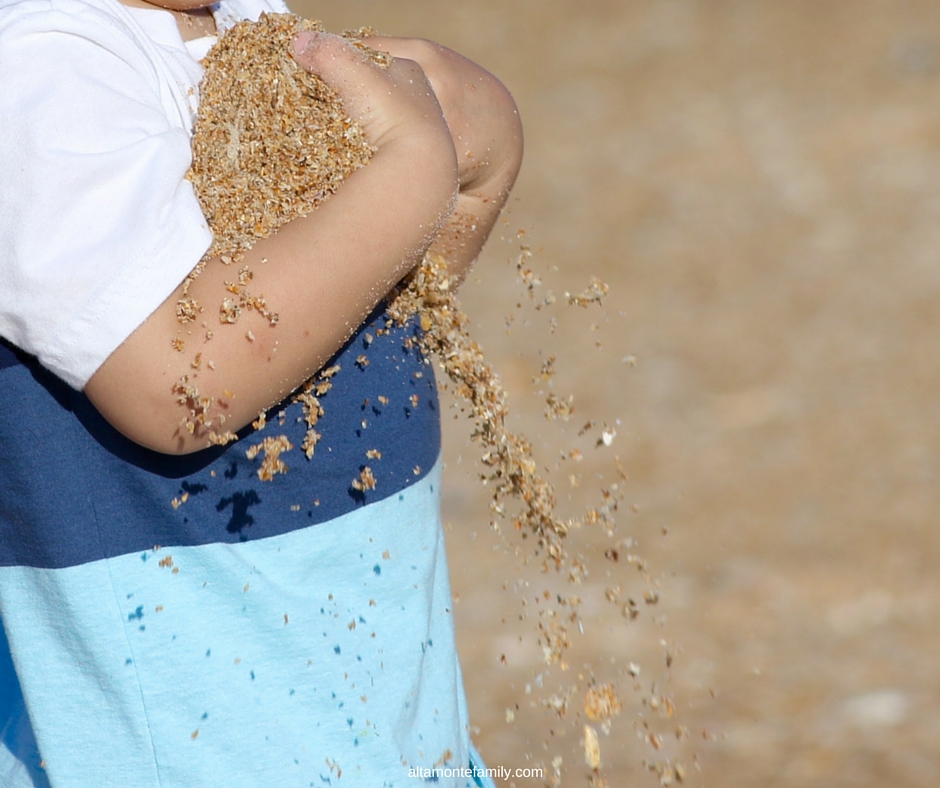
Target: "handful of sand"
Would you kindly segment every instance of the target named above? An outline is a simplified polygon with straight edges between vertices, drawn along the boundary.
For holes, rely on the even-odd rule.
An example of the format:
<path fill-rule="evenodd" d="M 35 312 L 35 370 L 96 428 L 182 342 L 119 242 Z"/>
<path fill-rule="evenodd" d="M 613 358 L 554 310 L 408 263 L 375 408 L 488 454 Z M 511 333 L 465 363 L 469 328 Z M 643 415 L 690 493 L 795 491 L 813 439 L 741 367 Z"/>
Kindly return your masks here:
<path fill-rule="evenodd" d="M 242 22 L 225 32 L 203 61 L 206 71 L 200 86 L 200 103 L 192 140 L 193 160 L 189 176 L 215 239 L 205 257 L 236 255 L 290 220 L 313 211 L 353 171 L 368 162 L 374 151 L 359 125 L 349 118 L 334 93 L 319 77 L 304 70 L 288 55 L 290 42 L 302 30 L 323 31 L 322 24 L 291 15 L 263 14 L 258 22 Z M 366 49 L 377 64 L 387 65 L 390 56 Z M 364 31 L 346 33 L 348 37 L 359 45 Z"/>

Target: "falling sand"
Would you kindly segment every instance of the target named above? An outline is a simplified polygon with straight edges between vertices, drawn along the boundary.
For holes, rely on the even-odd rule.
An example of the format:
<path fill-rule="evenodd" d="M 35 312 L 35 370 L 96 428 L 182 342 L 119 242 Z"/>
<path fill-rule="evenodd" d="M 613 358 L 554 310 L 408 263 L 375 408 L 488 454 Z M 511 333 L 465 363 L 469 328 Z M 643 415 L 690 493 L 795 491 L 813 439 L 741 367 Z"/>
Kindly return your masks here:
<path fill-rule="evenodd" d="M 193 141 L 193 163 L 189 174 L 215 240 L 187 282 L 177 310 L 180 323 L 192 322 L 204 307 L 190 298 L 188 284 L 209 264 L 238 265 L 245 250 L 292 219 L 309 213 L 339 188 L 345 176 L 367 164 L 374 150 L 360 127 L 347 116 L 335 95 L 320 78 L 301 69 L 288 54 L 290 41 L 300 30 L 323 30 L 319 24 L 295 16 L 264 14 L 258 22 L 242 22 L 225 33 L 207 56 Z M 559 572 L 575 587 L 589 574 L 583 558 L 566 550 L 566 537 L 572 529 L 589 526 L 615 536 L 614 516 L 623 498 L 625 475 L 617 465 L 618 480 L 601 493 L 599 504 L 577 518 L 559 518 L 554 487 L 539 471 L 530 441 L 509 429 L 507 397 L 499 379 L 472 338 L 445 259 L 430 255 L 386 297 L 389 320 L 402 323 L 416 319 L 422 329 L 415 342 L 440 365 L 473 424 L 471 438 L 478 444 L 495 527 L 506 521 L 535 547 L 523 560 L 538 559 L 543 571 Z M 579 596 L 573 594 L 550 601 L 539 610 L 538 638 L 546 664 L 564 667 L 571 629 L 579 627 Z M 220 323 L 234 323 L 244 310 L 255 310 L 276 326 L 276 307 L 250 291 L 251 272 L 243 266 L 220 300 Z M 304 408 L 308 429 L 302 450 L 310 457 L 320 436 L 315 425 L 329 416 L 318 399 L 329 390 L 331 378 L 342 371 L 333 366 L 317 374 L 294 395 Z M 215 427 L 212 403 L 184 377 L 176 386 L 176 397 L 189 411 L 187 429 L 204 431 L 210 442 L 225 443 L 237 437 Z M 589 680 L 583 688 L 585 715 L 607 732 L 622 704 L 612 683 L 595 687 Z M 258 475 L 265 480 L 287 469 L 280 455 L 294 448 L 284 436 L 268 436 L 248 449 L 250 459 L 262 455 Z M 592 725 L 585 725 L 585 758 L 593 785 L 604 786 L 598 737 Z M 601 302 L 608 288 L 594 279 L 583 293 L 567 297 L 568 304 L 586 308 Z M 637 616 L 640 606 L 618 587 L 608 590 L 607 600 L 619 606 L 627 622 Z M 388 56 L 368 49 L 368 29 L 344 33 L 381 67 L 389 64 Z M 568 419 L 572 401 L 550 395 L 545 403 L 547 417 Z M 646 605 L 659 599 L 642 559 L 626 554 L 624 563 L 635 566 L 647 580 Z M 664 783 L 683 777 L 679 763 L 650 764 Z M 350 484 L 355 489 L 372 489 L 377 481 L 368 468 Z M 564 719 L 574 685 L 551 707 Z M 518 267 L 521 278 L 532 288 L 525 249 Z M 263 414 L 254 425 L 258 432 L 266 427 Z M 550 360 L 541 372 L 546 378 L 553 373 Z M 607 555 L 617 561 L 618 549 L 612 546 Z"/>

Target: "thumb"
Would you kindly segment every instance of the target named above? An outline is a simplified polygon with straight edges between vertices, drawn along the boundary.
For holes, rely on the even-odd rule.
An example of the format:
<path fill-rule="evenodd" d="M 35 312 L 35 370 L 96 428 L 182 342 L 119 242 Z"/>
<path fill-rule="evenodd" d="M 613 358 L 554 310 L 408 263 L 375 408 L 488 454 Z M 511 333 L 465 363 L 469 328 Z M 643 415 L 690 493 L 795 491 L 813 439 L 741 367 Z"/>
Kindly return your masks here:
<path fill-rule="evenodd" d="M 419 64 L 407 59 L 394 59 L 388 68 L 379 68 L 369 56 L 341 37 L 305 30 L 292 40 L 291 53 L 300 67 L 318 76 L 335 92 L 349 116 L 361 123 L 372 143 L 379 146 L 403 134 L 444 132 L 450 138 L 443 115 L 435 94 Z"/>
<path fill-rule="evenodd" d="M 327 33 L 312 31 L 303 31 L 295 36 L 290 45 L 291 55 L 301 68 L 320 77 L 339 97 L 348 113 L 359 120 L 365 120 L 371 109 L 364 98 L 384 80 L 378 70 L 358 49 L 341 37 Z"/>

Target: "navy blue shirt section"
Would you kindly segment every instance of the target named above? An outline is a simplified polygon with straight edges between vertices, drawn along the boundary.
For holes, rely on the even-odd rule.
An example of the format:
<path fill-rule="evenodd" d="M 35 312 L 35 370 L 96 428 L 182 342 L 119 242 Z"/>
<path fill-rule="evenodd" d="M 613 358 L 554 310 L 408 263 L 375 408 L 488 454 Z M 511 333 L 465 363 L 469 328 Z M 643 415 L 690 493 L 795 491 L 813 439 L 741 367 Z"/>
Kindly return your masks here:
<path fill-rule="evenodd" d="M 1 337 L 0 340 L 0 370 L 19 363 L 19 360 L 12 347 L 7 344 Z"/>
<path fill-rule="evenodd" d="M 249 430 L 235 443 L 179 458 L 152 452 L 125 439 L 106 423 L 86 399 L 29 358 L 0 346 L 0 565 L 57 568 L 152 549 L 155 545 L 180 546 L 244 541 L 276 535 L 330 520 L 371 502 L 399 493 L 431 470 L 440 452 L 439 406 L 432 368 L 417 348 L 406 346 L 417 330 L 412 324 L 387 331 L 385 315 L 375 314 L 330 363 L 342 367 L 332 379 L 332 388 L 320 398 L 324 413 L 316 428 L 322 436 L 310 461 L 300 449 L 306 429 L 301 406 L 289 400 L 269 412 L 267 426 L 260 432 Z M 246 450 L 266 436 L 286 435 L 295 448 L 281 455 L 290 470 L 262 483 L 256 473 L 262 458 L 247 459 Z M 375 489 L 358 490 L 352 484 L 367 465 L 376 479 Z"/>

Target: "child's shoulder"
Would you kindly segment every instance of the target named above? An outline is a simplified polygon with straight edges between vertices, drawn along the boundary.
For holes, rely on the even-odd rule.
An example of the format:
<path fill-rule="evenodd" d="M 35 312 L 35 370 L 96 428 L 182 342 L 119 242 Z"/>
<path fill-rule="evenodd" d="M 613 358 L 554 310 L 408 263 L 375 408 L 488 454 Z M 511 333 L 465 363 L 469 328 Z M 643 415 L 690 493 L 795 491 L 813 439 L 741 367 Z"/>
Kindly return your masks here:
<path fill-rule="evenodd" d="M 90 42 L 99 43 L 115 37 L 134 38 L 133 26 L 128 23 L 128 13 L 117 0 L 0 0 L 0 35 L 8 38 L 23 35 L 52 32 L 77 33 Z"/>
<path fill-rule="evenodd" d="M 118 0 L 0 0 L 0 26 L 7 27 L 16 22 L 28 21 L 30 25 L 52 29 L 72 30 L 78 28 L 89 30 L 94 38 L 117 32 L 134 37 L 137 30 L 133 11 Z M 223 30 L 242 19 L 257 19 L 263 12 L 286 13 L 290 10 L 283 0 L 220 0 L 212 7 L 219 28 Z M 155 5 L 153 11 L 162 10 Z"/>
<path fill-rule="evenodd" d="M 88 14 L 95 16 L 108 15 L 112 17 L 120 16 L 121 4 L 115 0 L 0 0 L 0 13 L 5 17 L 26 17 L 40 15 L 49 15 L 62 14 L 67 16 L 73 14 L 83 15 Z M 62 22 L 67 23 L 68 19 L 63 17 Z"/>

